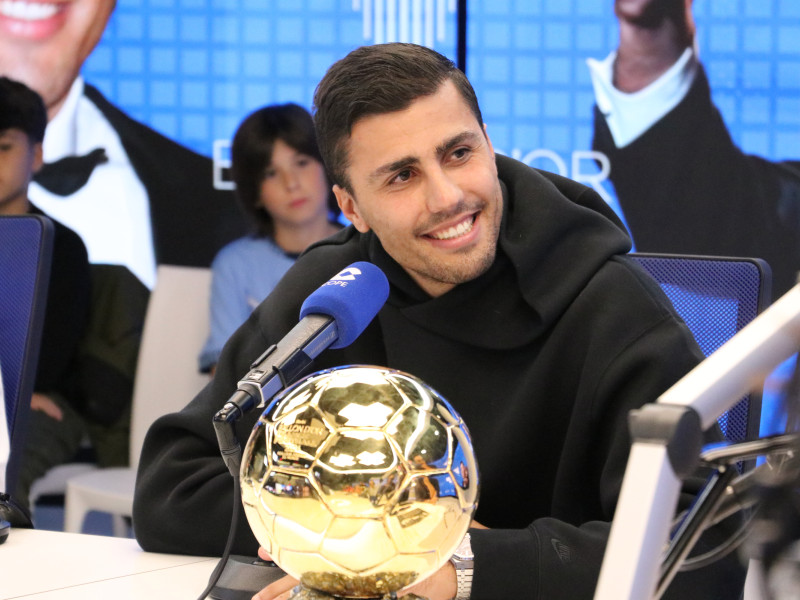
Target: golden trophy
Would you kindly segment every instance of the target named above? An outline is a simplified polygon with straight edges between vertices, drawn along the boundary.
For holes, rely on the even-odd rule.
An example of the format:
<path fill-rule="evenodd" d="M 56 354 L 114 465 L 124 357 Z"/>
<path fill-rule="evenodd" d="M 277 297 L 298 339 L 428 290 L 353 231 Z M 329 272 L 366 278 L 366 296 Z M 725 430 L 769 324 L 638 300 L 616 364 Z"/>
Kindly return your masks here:
<path fill-rule="evenodd" d="M 292 599 L 397 598 L 398 592 L 434 573 L 448 560 L 468 529 L 478 502 L 478 473 L 468 430 L 459 415 L 442 396 L 414 376 L 396 370 L 369 366 L 348 366 L 317 372 L 289 387 L 267 407 L 254 428 L 245 449 L 241 469 L 242 498 L 248 522 L 260 544 L 283 570 L 301 582 Z"/>

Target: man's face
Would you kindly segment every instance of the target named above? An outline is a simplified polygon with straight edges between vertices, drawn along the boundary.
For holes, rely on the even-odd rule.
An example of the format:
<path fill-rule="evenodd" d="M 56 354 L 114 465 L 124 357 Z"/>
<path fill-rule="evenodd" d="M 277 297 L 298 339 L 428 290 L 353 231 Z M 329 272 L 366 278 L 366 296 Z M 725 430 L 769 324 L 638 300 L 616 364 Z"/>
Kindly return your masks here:
<path fill-rule="evenodd" d="M 488 270 L 494 259 L 502 212 L 502 198 L 492 147 L 487 135 L 451 81 L 446 81 L 434 95 L 417 99 L 406 110 L 366 117 L 355 124 L 348 142 L 349 176 L 353 194 L 336 185 L 334 191 L 344 214 L 360 232 L 373 230 L 390 256 L 402 266 L 421 287 L 432 296 L 441 295 L 456 285 L 473 279 Z"/>
<path fill-rule="evenodd" d="M 0 130 L 0 215 L 19 214 L 27 212 L 28 201 L 27 196 L 28 185 L 35 171 L 39 169 L 42 163 L 42 144 L 31 142 L 26 133 L 17 128 Z"/>
<path fill-rule="evenodd" d="M 0 2 L 0 73 L 25 83 L 43 97 L 50 119 L 54 116 L 64 100 L 85 59 L 93 50 L 100 38 L 117 0 L 15 0 Z"/>

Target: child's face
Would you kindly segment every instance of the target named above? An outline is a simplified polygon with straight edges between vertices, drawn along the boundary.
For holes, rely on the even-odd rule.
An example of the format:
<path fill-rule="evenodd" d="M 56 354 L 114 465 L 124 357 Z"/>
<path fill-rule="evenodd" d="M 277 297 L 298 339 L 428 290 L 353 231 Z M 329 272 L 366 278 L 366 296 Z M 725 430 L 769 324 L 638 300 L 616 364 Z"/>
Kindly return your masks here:
<path fill-rule="evenodd" d="M 12 128 L 0 131 L 0 215 L 19 214 L 27 212 L 28 206 L 27 194 L 28 186 L 34 174 L 40 167 L 42 163 L 42 145 L 31 141 L 27 134 L 19 129 Z"/>

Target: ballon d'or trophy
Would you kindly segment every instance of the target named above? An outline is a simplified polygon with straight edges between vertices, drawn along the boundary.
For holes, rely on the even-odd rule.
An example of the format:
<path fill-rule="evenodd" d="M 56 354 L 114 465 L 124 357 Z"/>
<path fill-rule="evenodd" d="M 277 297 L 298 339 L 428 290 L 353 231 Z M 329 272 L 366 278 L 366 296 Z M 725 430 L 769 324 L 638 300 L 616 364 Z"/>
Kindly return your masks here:
<path fill-rule="evenodd" d="M 249 524 L 259 542 L 283 570 L 301 582 L 291 597 L 296 600 L 354 598 L 397 598 L 402 590 L 437 571 L 450 557 L 468 529 L 478 501 L 478 471 L 467 427 L 448 401 L 416 377 L 396 370 L 369 366 L 349 366 L 317 372 L 289 387 L 269 404 L 255 426 L 244 451 L 241 473 L 242 499 Z M 408 593 L 400 598 L 410 600 L 419 597 Z"/>

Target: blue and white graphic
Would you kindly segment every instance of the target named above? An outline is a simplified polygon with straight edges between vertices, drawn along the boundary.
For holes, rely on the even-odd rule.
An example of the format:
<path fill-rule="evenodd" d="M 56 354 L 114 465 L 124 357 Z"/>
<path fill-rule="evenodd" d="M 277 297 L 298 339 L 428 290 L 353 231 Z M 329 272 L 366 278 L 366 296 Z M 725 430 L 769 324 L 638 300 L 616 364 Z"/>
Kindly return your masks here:
<path fill-rule="evenodd" d="M 456 0 L 353 0 L 353 9 L 361 12 L 363 16 L 363 25 L 364 39 L 376 44 L 392 42 L 408 42 L 433 47 L 436 42 L 445 43 L 448 25 L 456 11 Z"/>

